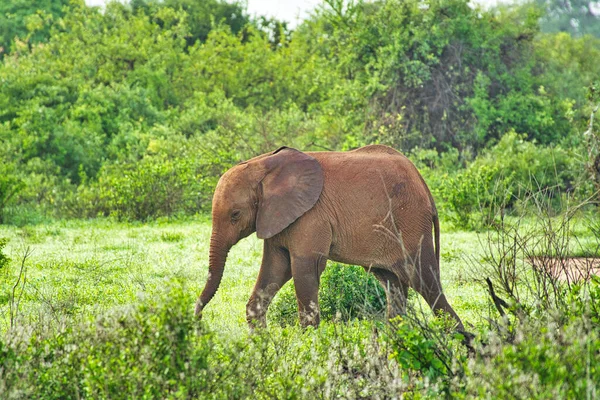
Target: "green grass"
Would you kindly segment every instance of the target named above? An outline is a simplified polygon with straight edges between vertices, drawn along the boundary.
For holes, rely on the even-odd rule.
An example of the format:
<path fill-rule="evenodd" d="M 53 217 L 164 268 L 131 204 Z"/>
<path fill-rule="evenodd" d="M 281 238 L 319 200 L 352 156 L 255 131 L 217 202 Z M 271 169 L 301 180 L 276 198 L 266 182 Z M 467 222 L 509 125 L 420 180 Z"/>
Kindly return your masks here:
<path fill-rule="evenodd" d="M 485 235 L 442 228 L 441 276 L 447 297 L 467 327 L 489 344 L 478 349 L 480 357 L 467 360 L 465 350 L 444 319 L 430 320 L 431 313 L 422 298 L 413 292 L 408 300 L 418 310 L 387 326 L 381 319 L 334 322 L 323 321 L 317 329 L 271 323 L 268 329 L 249 336 L 244 309 L 258 273 L 263 243 L 253 235 L 232 248 L 219 292 L 204 312 L 202 325 L 193 318 L 194 301 L 206 282 L 210 221 L 202 220 L 126 224 L 107 220 L 57 222 L 23 228 L 0 226 L 0 238 L 9 239 L 2 253 L 12 259 L 7 265 L 0 259 L 0 319 L 3 328 L 0 343 L 0 391 L 20 398 L 263 398 L 386 398 L 392 396 L 439 398 L 455 393 L 466 398 L 487 395 L 498 398 L 513 397 L 548 398 L 549 393 L 575 398 L 587 390 L 596 393 L 595 379 L 600 377 L 595 363 L 589 364 L 579 353 L 600 351 L 600 334 L 588 328 L 600 320 L 597 307 L 589 308 L 600 301 L 600 280 L 587 288 L 589 295 L 572 295 L 570 308 L 564 308 L 555 320 L 553 312 L 543 319 L 536 313 L 509 329 L 491 329 L 489 319 L 499 321 L 489 301 L 479 263 L 485 259 L 481 244 Z M 9 331 L 12 292 L 26 248 L 31 252 L 25 262 L 27 280 L 15 289 L 15 299 L 20 298 L 17 328 Z M 500 368 L 515 376 L 507 381 L 493 372 Z M 579 228 L 582 240 L 594 242 L 585 228 Z M 517 330 L 526 347 L 515 345 L 513 335 Z M 565 367 L 577 364 L 573 374 Z"/>
<path fill-rule="evenodd" d="M 166 223 L 134 224 L 119 223 L 108 220 L 70 221 L 21 228 L 0 226 L 0 236 L 9 239 L 4 253 L 11 258 L 10 275 L 3 279 L 3 293 L 14 284 L 25 249 L 30 248 L 31 254 L 26 261 L 27 279 L 20 306 L 21 319 L 35 321 L 41 318 L 55 322 L 92 317 L 114 307 L 137 303 L 142 298 L 156 295 L 171 281 L 181 281 L 194 296 L 199 294 L 207 277 L 210 222 L 204 220 Z M 204 319 L 212 329 L 221 333 L 237 335 L 246 331 L 245 307 L 259 270 L 262 252 L 262 242 L 253 235 L 234 246 L 229 255 L 223 280 L 217 294 L 204 313 Z M 451 232 L 442 234 L 442 279 L 448 298 L 466 323 L 478 324 L 486 306 L 485 293 L 479 283 L 474 283 L 465 255 L 478 257 L 476 233 Z M 9 323 L 8 304 L 4 302 L 0 307 L 4 331 Z M 419 296 L 412 295 L 410 300 L 422 302 Z"/>

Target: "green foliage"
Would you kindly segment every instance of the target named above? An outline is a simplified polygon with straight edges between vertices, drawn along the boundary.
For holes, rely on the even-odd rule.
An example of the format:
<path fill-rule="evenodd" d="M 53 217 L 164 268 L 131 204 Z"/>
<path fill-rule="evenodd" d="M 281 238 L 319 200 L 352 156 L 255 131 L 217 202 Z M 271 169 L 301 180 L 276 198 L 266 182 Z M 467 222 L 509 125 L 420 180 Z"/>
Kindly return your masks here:
<path fill-rule="evenodd" d="M 565 150 L 560 146 L 545 147 L 525 140 L 525 137 L 512 131 L 503 136 L 495 146 L 482 153 L 465 169 L 443 179 L 439 190 L 445 209 L 450 212 L 449 217 L 458 228 L 475 229 L 490 225 L 501 210 L 518 204 L 518 199 L 523 198 L 531 193 L 540 192 L 551 198 L 557 196 L 560 201 L 560 194 L 579 188 L 580 172 L 584 167 L 572 151 Z"/>
<path fill-rule="evenodd" d="M 180 242 L 184 237 L 184 235 L 180 233 L 172 232 L 164 232 L 161 236 L 161 240 L 165 242 Z"/>
<path fill-rule="evenodd" d="M 187 0 L 134 0 L 130 2 L 133 13 L 143 12 L 150 16 L 155 15 L 160 8 L 171 8 L 177 10 L 182 10 L 186 13 L 187 19 L 187 23 L 190 27 L 190 31 L 186 38 L 187 45 L 192 47 L 197 41 L 204 42 L 207 38 L 214 25 L 223 24 L 229 27 L 234 34 L 241 32 L 244 27 L 250 23 L 249 18 L 242 4 L 237 2 L 229 2 L 218 0 L 205 0 L 201 1 Z M 164 22 L 159 20 L 160 23 Z"/>
<path fill-rule="evenodd" d="M 575 315 L 565 324 L 535 320 L 519 328 L 518 340 L 509 343 L 493 332 L 485 334 L 486 345 L 476 344 L 478 355 L 467 359 L 461 335 L 450 333 L 443 320 L 415 325 L 406 321 L 397 321 L 391 326 L 364 321 L 324 323 L 317 329 L 302 330 L 297 327 L 275 328 L 233 338 L 211 332 L 194 318 L 190 304 L 193 299 L 175 284 L 162 295 L 130 308 L 105 313 L 92 322 L 80 322 L 56 332 L 12 332 L 10 339 L 0 339 L 0 388 L 6 396 L 56 398 L 74 397 L 223 398 L 249 397 L 262 398 L 313 398 L 327 392 L 336 397 L 364 397 L 375 398 L 394 395 L 419 398 L 464 397 L 549 397 L 580 398 L 598 389 L 598 362 L 594 356 L 600 349 L 600 340 L 587 315 Z"/>
<path fill-rule="evenodd" d="M 202 171 L 192 158 L 177 158 L 172 160 L 159 156 L 147 156 L 138 162 L 106 167 L 101 171 L 97 181 L 88 188 L 78 191 L 74 197 L 67 200 L 65 206 L 72 204 L 80 209 L 70 208 L 72 215 L 82 217 L 113 216 L 119 219 L 132 220 L 145 220 L 152 218 L 182 214 L 194 214 L 208 207 L 209 199 L 202 194 L 209 192 L 205 185 L 214 187 L 215 181 L 204 178 Z"/>
<path fill-rule="evenodd" d="M 5 273 L 9 264 L 12 260 L 4 254 L 4 250 L 7 243 L 8 243 L 8 239 L 4 238 L 0 238 L 0 273 Z"/>
<path fill-rule="evenodd" d="M 402 148 L 435 146 L 439 151 L 451 146 L 482 148 L 490 139 L 496 139 L 512 127 L 546 144 L 568 132 L 567 120 L 559 102 L 550 94 L 540 93 L 538 89 L 542 83 L 537 72 L 541 60 L 533 56 L 534 38 L 537 32 L 537 14 L 508 10 L 487 12 L 471 7 L 463 0 L 435 0 L 423 3 L 418 1 L 386 1 L 371 3 L 350 3 L 347 8 L 325 12 L 331 23 L 326 29 L 330 34 L 334 58 L 343 74 L 360 83 L 362 87 L 351 87 L 363 91 L 363 106 L 368 108 L 370 116 L 366 121 L 368 140 L 383 141 Z"/>
<path fill-rule="evenodd" d="M 579 282 L 573 285 L 567 293 L 567 297 L 566 302 L 568 305 L 569 318 L 573 319 L 578 319 L 578 316 L 582 315 L 589 319 L 594 326 L 598 326 L 600 323 L 600 277 L 597 275 L 592 275 L 589 280 L 589 282 L 583 283 Z"/>
<path fill-rule="evenodd" d="M 444 179 L 445 184 L 440 189 L 441 194 L 444 199 L 446 208 L 450 213 L 448 217 L 457 227 L 465 229 L 478 229 L 492 223 L 497 209 L 505 206 L 510 197 L 508 189 L 512 176 L 502 177 L 501 172 L 497 167 L 483 166 L 472 166 L 452 177 Z"/>
<path fill-rule="evenodd" d="M 173 287 L 161 301 L 149 301 L 131 310 L 107 315 L 94 323 L 84 323 L 66 328 L 59 332 L 34 333 L 14 341 L 0 340 L 0 378 L 2 391 L 6 396 L 57 398 L 95 397 L 114 398 L 136 397 L 161 398 L 183 398 L 194 397 L 205 390 L 206 384 L 203 377 L 207 368 L 207 358 L 211 348 L 211 336 L 200 330 L 197 322 L 187 304 L 189 300 L 180 289 Z"/>
<path fill-rule="evenodd" d="M 568 323 L 559 327 L 551 323 L 546 325 L 532 322 L 532 326 L 520 329 L 519 338 L 515 343 L 501 344 L 494 336 L 480 361 L 474 364 L 470 373 L 472 378 L 467 381 L 467 393 L 471 396 L 477 397 L 492 393 L 498 398 L 512 397 L 517 398 L 583 398 L 597 392 L 600 373 L 595 355 L 600 351 L 600 341 L 597 330 L 588 325 L 591 322 L 578 316 Z"/>
<path fill-rule="evenodd" d="M 319 303 L 322 320 L 330 321 L 341 320 L 346 321 L 358 318 L 369 318 L 384 315 L 386 303 L 384 290 L 374 276 L 365 272 L 361 267 L 334 264 L 328 266 L 323 273 L 320 280 L 319 295 Z M 289 283 L 280 291 L 269 308 L 269 319 L 279 324 L 288 325 L 296 325 L 298 320 L 298 308 L 293 283 Z"/>
<path fill-rule="evenodd" d="M 561 99 L 566 118 L 581 132 L 585 130 L 589 121 L 589 110 L 587 106 L 586 88 L 592 85 L 600 74 L 600 38 L 589 36 L 574 39 L 570 34 L 562 33 L 541 35 L 535 42 L 536 53 L 543 59 L 544 66 L 543 79 L 543 85 L 540 89 Z"/>
<path fill-rule="evenodd" d="M 7 167 L 7 165 L 0 165 L 0 223 L 2 223 L 4 218 L 4 212 L 6 207 L 9 203 L 12 198 L 16 195 L 23 189 L 24 185 L 23 181 L 18 178 L 11 169 Z"/>
<path fill-rule="evenodd" d="M 394 344 L 398 347 L 392 352 L 391 356 L 396 359 L 405 370 L 421 371 L 429 377 L 433 379 L 446 375 L 448 370 L 446 366 L 446 360 L 440 359 L 436 353 L 436 345 L 434 341 L 425 339 L 419 331 L 407 324 L 403 324 L 400 319 L 397 325 Z"/>
<path fill-rule="evenodd" d="M 418 315 L 414 309 L 409 309 L 408 320 L 398 317 L 391 321 L 390 331 L 385 338 L 391 348 L 390 357 L 396 361 L 402 369 L 405 379 L 410 379 L 414 374 L 435 385 L 436 390 L 432 390 L 417 379 L 416 387 L 431 395 L 449 394 L 452 378 L 457 377 L 464 379 L 467 358 L 466 349 L 461 343 L 465 337 L 461 334 L 449 330 L 453 322 L 442 319 L 415 322 L 414 318 L 424 319 L 425 315 Z"/>
<path fill-rule="evenodd" d="M 474 165 L 484 167 L 484 166 L 495 167 L 510 174 L 512 189 L 511 197 L 518 198 L 519 189 L 523 192 L 540 190 L 545 191 L 552 189 L 559 193 L 564 193 L 573 188 L 576 182 L 582 167 L 581 162 L 577 160 L 577 154 L 573 151 L 563 149 L 560 145 L 546 147 L 526 140 L 524 136 L 511 131 L 504 136 L 489 152 L 484 152 L 475 160 Z"/>
<path fill-rule="evenodd" d="M 131 139 L 139 131 L 160 121 L 165 116 L 159 115 L 159 110 L 169 107 L 172 97 L 167 78 L 179 51 L 183 49 L 184 40 L 177 38 L 186 32 L 174 22 L 160 27 L 141 16 L 130 16 L 114 2 L 102 16 L 99 11 L 82 6 L 73 6 L 69 14 L 60 22 L 61 30 L 55 31 L 48 44 L 20 50 L 12 57 L 6 58 L 0 72 L 3 83 L 0 93 L 0 122 L 9 121 L 10 136 L 6 139 L 7 144 L 18 151 L 19 161 L 24 164 L 38 158 L 57 167 L 59 174 L 78 184 L 81 170 L 88 176 L 94 177 L 106 158 L 114 158 L 114 149 L 126 143 L 135 146 Z M 175 18 L 176 14 L 163 11 L 161 16 Z M 85 30 L 79 24 L 79 20 L 85 20 Z"/>
<path fill-rule="evenodd" d="M 442 184 L 435 171 L 440 168 L 451 174 L 513 129 L 543 145 L 562 143 L 565 148 L 581 144 L 578 134 L 590 118 L 584 89 L 600 72 L 600 46 L 596 38 L 538 34 L 538 10 L 528 7 L 483 11 L 469 6 L 465 0 L 330 2 L 292 32 L 281 22 L 262 17 L 250 18 L 240 3 L 180 0 L 137 0 L 127 4 L 110 2 L 104 11 L 76 1 L 61 9 L 58 2 L 43 2 L 33 7 L 9 1 L 6 17 L 29 29 L 0 64 L 0 159 L 16 171 L 10 175 L 25 185 L 12 199 L 5 220 L 22 225 L 49 217 L 112 215 L 129 219 L 148 219 L 206 209 L 218 175 L 234 163 L 288 144 L 305 150 L 350 149 L 369 143 L 383 142 L 409 151 L 417 145 L 424 153 L 434 148 L 441 160 L 426 156 L 428 181 Z M 175 185 L 174 204 L 164 197 L 171 195 L 156 186 Z M 151 150 L 159 142 L 160 157 Z M 187 146 L 195 150 L 184 154 L 180 148 Z"/>
<path fill-rule="evenodd" d="M 209 3 L 173 2 L 148 4 L 144 11 L 111 2 L 104 12 L 75 3 L 52 29 L 52 36 L 44 46 L 21 47 L 0 66 L 0 136 L 4 148 L 2 159 L 20 166 L 20 177 L 27 183 L 30 191 L 17 198 L 17 203 L 51 212 L 60 216 L 113 214 L 128 218 L 153 218 L 177 212 L 194 212 L 205 206 L 219 174 L 235 163 L 286 144 L 307 145 L 315 139 L 317 124 L 304 113 L 311 107 L 318 107 L 337 75 L 326 72 L 317 55 L 308 55 L 306 44 L 301 41 L 291 43 L 288 36 L 281 38 L 282 45 L 273 46 L 272 37 L 261 28 L 249 26 L 237 37 L 238 17 L 231 21 L 237 28 L 208 21 Z M 190 183 L 189 192 L 198 190 L 196 204 L 191 204 L 191 195 L 179 195 L 173 201 L 181 199 L 187 204 L 165 205 L 164 191 L 157 191 L 157 199 L 148 198 L 142 201 L 159 204 L 156 208 L 144 203 L 139 213 L 132 210 L 140 205 L 140 196 L 153 193 L 156 180 L 171 184 L 174 178 L 179 186 Z M 172 172 L 177 178 L 168 177 L 165 169 L 171 166 L 149 153 L 149 146 L 161 142 L 161 154 L 181 167 Z M 181 154 L 182 133 L 198 153 Z M 240 10 L 239 5 L 219 4 L 231 19 Z M 131 186 L 112 193 L 97 193 L 120 183 Z M 142 182 L 128 183 L 118 170 L 122 170 Z M 197 32 L 200 22 L 207 23 L 202 34 Z M 136 205 L 123 205 L 134 197 Z M 196 34 L 207 37 L 196 40 Z"/>
<path fill-rule="evenodd" d="M 452 332 L 451 321 L 433 317 L 420 298 L 410 299 L 406 315 L 392 325 L 371 319 L 323 321 L 318 328 L 280 327 L 276 323 L 249 335 L 245 319 L 245 305 L 252 288 L 261 254 L 258 238 L 251 236 L 232 248 L 220 290 L 205 311 L 201 325 L 192 315 L 198 284 L 206 278 L 206 259 L 197 256 L 208 252 L 210 222 L 170 222 L 162 220 L 146 224 L 118 223 L 103 219 L 88 221 L 63 221 L 20 229 L 10 226 L 0 226 L 0 236 L 20 241 L 34 249 L 28 262 L 27 280 L 15 329 L 1 325 L 0 348 L 0 393 L 9 398 L 210 398 L 375 398 L 396 397 L 419 398 L 540 397 L 580 398 L 598 391 L 598 312 L 600 281 L 582 282 L 564 291 L 564 307 L 550 306 L 508 327 L 506 322 L 515 318 L 496 319 L 478 280 L 459 278 L 465 269 L 465 257 L 444 261 L 443 275 L 447 296 L 471 331 L 478 334 L 473 343 L 475 354 L 467 358 L 460 336 Z M 488 259 L 476 245 L 478 236 L 470 232 L 444 232 L 442 239 L 457 253 L 478 261 Z M 575 227 L 581 241 L 597 239 L 581 220 Z M 6 320 L 8 298 L 0 296 L 0 321 Z M 366 278 L 364 271 L 340 266 L 337 275 L 359 273 Z M 528 302 L 527 310 L 540 301 L 529 292 L 520 299 Z M 529 275 L 518 273 L 519 291 L 527 288 L 521 283 Z M 469 267 L 478 276 L 488 276 L 486 271 Z M 369 289 L 355 287 L 356 293 Z"/>
<path fill-rule="evenodd" d="M 20 40 L 21 43 L 26 42 L 31 45 L 46 41 L 50 35 L 50 26 L 55 19 L 63 15 L 65 7 L 69 4 L 69 0 L 38 0 L 34 2 L 26 0 L 5 0 L 0 5 L 0 61 L 7 54 L 11 52 L 15 39 Z"/>

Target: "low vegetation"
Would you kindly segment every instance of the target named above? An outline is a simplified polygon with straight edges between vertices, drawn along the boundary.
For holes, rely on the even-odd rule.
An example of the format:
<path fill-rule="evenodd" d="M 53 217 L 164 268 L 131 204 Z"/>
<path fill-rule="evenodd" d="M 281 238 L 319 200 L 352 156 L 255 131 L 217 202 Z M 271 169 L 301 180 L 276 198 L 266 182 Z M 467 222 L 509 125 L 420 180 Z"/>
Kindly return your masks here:
<path fill-rule="evenodd" d="M 4 335 L 0 345 L 0 389 L 11 397 L 63 398 L 68 397 L 229 398 L 233 397 L 284 398 L 381 398 L 401 396 L 432 397 L 580 397 L 597 393 L 599 377 L 595 354 L 600 350 L 598 331 L 600 286 L 599 278 L 569 282 L 555 277 L 550 270 L 536 268 L 526 260 L 542 251 L 565 259 L 572 254 L 595 254 L 600 245 L 593 225 L 580 213 L 535 218 L 507 216 L 500 225 L 481 234 L 458 231 L 443 234 L 442 276 L 448 297 L 474 336 L 470 349 L 464 345 L 464 336 L 452 331 L 451 321 L 434 317 L 418 295 L 410 294 L 407 315 L 387 323 L 383 317 L 385 298 L 375 279 L 361 268 L 330 264 L 324 274 L 320 293 L 324 319 L 319 329 L 299 328 L 291 282 L 279 292 L 270 310 L 268 329 L 249 334 L 245 321 L 245 305 L 257 273 L 262 248 L 255 236 L 243 241 L 232 250 L 220 290 L 200 323 L 193 316 L 193 303 L 206 274 L 209 222 L 193 220 L 138 225 L 102 220 L 91 222 L 66 222 L 2 230 L 2 312 Z"/>

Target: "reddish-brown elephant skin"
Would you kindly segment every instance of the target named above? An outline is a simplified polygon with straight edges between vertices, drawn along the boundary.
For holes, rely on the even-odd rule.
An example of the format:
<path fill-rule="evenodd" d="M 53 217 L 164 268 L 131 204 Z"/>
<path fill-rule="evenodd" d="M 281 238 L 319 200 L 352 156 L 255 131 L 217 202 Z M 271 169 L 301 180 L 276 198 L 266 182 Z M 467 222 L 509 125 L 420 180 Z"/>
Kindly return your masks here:
<path fill-rule="evenodd" d="M 301 325 L 317 325 L 319 321 L 318 291 L 320 276 L 329 260 L 362 266 L 376 276 L 386 291 L 389 318 L 405 311 L 407 289 L 411 287 L 421 294 L 434 311 L 445 311 L 457 321 L 457 330 L 463 330 L 463 325 L 443 294 L 439 271 L 439 223 L 435 204 L 428 188 L 415 166 L 402 154 L 387 146 L 372 145 L 348 152 L 303 152 L 285 147 L 234 166 L 221 177 L 215 190 L 212 207 L 212 229 L 209 264 L 209 277 L 196 305 L 196 315 L 200 318 L 203 309 L 214 296 L 221 281 L 228 252 L 238 241 L 254 232 L 264 241 L 263 259 L 256 283 L 247 306 L 247 319 L 251 327 L 266 326 L 266 311 L 276 292 L 290 279 L 294 281 Z"/>

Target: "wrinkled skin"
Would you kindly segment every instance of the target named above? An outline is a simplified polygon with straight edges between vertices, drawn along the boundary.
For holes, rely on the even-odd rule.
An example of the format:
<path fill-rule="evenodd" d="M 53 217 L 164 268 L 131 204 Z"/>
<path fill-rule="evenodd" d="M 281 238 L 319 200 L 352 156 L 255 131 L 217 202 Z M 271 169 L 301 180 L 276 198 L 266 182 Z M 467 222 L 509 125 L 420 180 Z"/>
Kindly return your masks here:
<path fill-rule="evenodd" d="M 215 294 L 221 281 L 228 252 L 238 241 L 256 231 L 259 238 L 264 239 L 264 253 L 258 278 L 247 306 L 247 319 L 251 327 L 266 325 L 266 310 L 277 292 L 290 278 L 294 281 L 301 325 L 317 325 L 319 321 L 318 291 L 320 276 L 329 260 L 362 266 L 375 275 L 386 291 L 389 318 L 404 312 L 408 287 L 421 294 L 434 311 L 445 311 L 457 321 L 457 330 L 463 330 L 463 325 L 442 292 L 439 270 L 439 223 L 436 209 L 428 188 L 414 165 L 402 154 L 386 146 L 374 145 L 347 152 L 302 152 L 289 148 L 282 148 L 272 153 L 262 155 L 233 167 L 222 176 L 216 188 L 213 200 L 213 227 L 210 246 L 209 277 L 196 305 L 196 316 L 201 317 L 202 311 Z"/>

